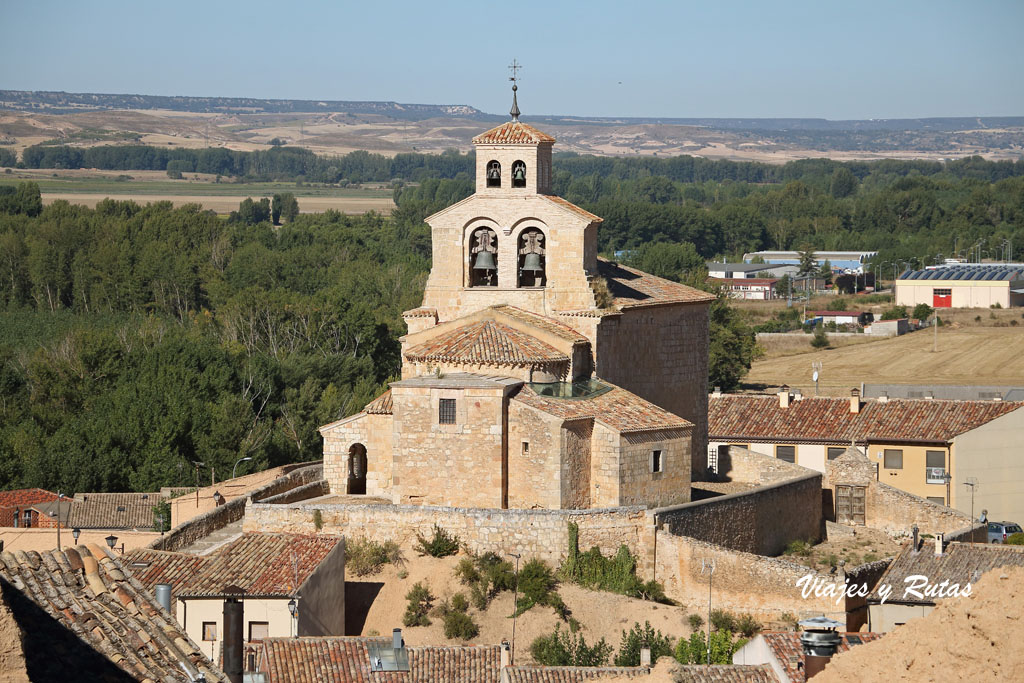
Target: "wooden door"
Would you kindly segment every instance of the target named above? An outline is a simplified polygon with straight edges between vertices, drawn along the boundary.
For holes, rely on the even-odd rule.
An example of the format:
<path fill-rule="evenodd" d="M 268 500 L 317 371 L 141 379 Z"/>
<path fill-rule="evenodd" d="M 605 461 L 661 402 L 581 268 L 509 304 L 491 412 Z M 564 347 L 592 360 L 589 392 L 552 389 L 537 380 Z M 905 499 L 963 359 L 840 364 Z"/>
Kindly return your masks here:
<path fill-rule="evenodd" d="M 855 525 L 865 525 L 865 487 L 853 486 L 836 486 L 836 520 L 838 524 Z"/>

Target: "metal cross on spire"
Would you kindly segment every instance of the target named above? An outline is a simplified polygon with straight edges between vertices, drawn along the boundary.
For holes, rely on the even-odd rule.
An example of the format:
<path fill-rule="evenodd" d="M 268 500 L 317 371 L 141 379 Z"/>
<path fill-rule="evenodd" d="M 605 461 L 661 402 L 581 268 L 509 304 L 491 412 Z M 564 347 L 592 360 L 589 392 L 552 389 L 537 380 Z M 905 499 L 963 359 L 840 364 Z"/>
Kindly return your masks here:
<path fill-rule="evenodd" d="M 516 92 L 517 90 L 517 82 L 520 78 L 518 75 L 518 71 L 523 67 L 514 59 L 511 65 L 508 67 L 513 75 L 508 79 L 513 82 L 512 88 L 513 94 L 513 104 L 510 113 L 513 122 L 518 122 L 520 113 L 517 102 Z"/>

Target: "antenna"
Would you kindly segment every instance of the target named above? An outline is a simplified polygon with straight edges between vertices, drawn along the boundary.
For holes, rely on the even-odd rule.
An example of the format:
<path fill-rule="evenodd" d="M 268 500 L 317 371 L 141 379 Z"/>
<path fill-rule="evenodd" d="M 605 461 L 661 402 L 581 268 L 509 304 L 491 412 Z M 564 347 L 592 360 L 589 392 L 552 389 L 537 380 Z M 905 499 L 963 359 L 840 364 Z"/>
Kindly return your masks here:
<path fill-rule="evenodd" d="M 818 393 L 820 373 L 822 369 L 822 362 L 816 361 L 812 363 L 812 378 L 815 384 L 815 397 Z"/>
<path fill-rule="evenodd" d="M 701 576 L 707 569 L 709 580 L 708 605 L 708 619 L 707 624 L 708 628 L 707 649 L 707 665 L 710 666 L 711 652 L 711 632 L 712 626 L 711 622 L 712 594 L 712 580 L 713 574 L 716 568 L 716 561 L 702 558 L 701 563 Z"/>
<path fill-rule="evenodd" d="M 975 522 L 974 511 L 974 500 L 975 492 L 979 484 L 977 478 L 972 476 L 967 478 L 963 484 L 971 489 L 971 512 L 972 526 Z M 973 533 L 972 535 L 972 543 L 973 541 Z"/>
<path fill-rule="evenodd" d="M 513 122 L 518 122 L 520 113 L 517 102 L 516 92 L 518 91 L 517 83 L 520 78 L 517 73 L 522 67 L 515 58 L 508 68 L 512 71 L 512 75 L 509 79 L 513 83 L 512 87 L 513 95 L 513 103 L 510 112 Z"/>

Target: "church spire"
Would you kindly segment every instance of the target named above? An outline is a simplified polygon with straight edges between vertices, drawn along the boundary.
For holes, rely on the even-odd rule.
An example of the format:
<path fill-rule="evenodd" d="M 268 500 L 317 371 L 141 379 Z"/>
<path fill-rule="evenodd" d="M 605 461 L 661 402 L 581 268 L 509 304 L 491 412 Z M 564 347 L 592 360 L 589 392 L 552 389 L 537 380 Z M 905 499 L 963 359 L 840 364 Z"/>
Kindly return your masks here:
<path fill-rule="evenodd" d="M 510 113 L 513 122 L 519 122 L 520 111 L 518 107 L 516 93 L 518 88 L 516 83 L 518 79 L 517 71 L 522 68 L 515 59 L 509 67 L 512 72 L 510 79 L 513 83 L 512 89 L 513 93 L 513 101 Z"/>

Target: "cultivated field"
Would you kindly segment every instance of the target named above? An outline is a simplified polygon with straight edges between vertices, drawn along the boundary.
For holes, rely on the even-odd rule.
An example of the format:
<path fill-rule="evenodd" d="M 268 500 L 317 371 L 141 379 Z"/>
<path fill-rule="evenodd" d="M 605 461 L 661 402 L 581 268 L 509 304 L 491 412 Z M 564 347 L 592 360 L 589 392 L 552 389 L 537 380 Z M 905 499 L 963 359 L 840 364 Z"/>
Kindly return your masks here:
<path fill-rule="evenodd" d="M 1024 328 L 955 323 L 938 328 L 937 352 L 933 352 L 933 330 L 923 330 L 899 337 L 844 347 L 764 359 L 754 363 L 744 383 L 750 388 L 776 387 L 783 384 L 801 389 L 807 395 L 813 395 L 812 362 L 822 362 L 819 390 L 822 395 L 847 395 L 850 389 L 864 382 L 960 384 L 1024 384 Z M 984 312 L 962 311 L 957 316 L 980 315 L 985 323 L 990 321 L 987 308 Z M 1020 309 L 998 312 L 1007 320 L 1020 319 Z"/>

